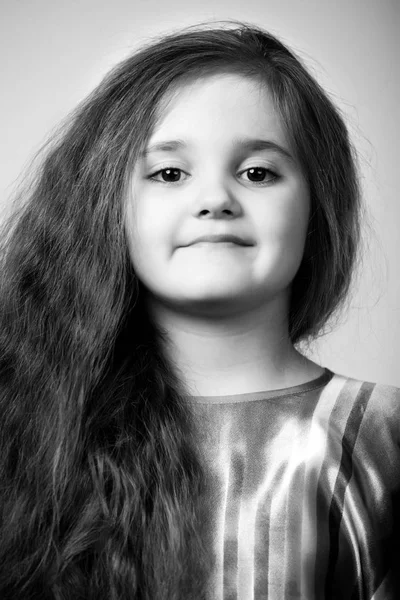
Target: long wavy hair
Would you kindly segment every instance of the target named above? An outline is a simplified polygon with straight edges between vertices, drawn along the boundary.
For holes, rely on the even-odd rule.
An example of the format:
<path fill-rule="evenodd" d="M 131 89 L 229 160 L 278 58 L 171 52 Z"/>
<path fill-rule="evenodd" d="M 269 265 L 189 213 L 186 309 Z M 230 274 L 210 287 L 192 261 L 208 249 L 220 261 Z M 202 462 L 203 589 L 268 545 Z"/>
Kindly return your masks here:
<path fill-rule="evenodd" d="M 205 597 L 208 574 L 213 566 L 212 549 L 204 542 L 209 478 L 197 448 L 193 418 L 185 400 L 186 390 L 162 350 L 163 334 L 150 320 L 129 255 L 124 219 L 125 205 L 132 170 L 151 133 L 165 94 L 191 80 L 217 73 L 235 73 L 264 82 L 272 94 L 293 149 L 301 163 L 310 188 L 311 214 L 303 260 L 292 284 L 288 330 L 293 344 L 317 334 L 346 298 L 356 261 L 360 218 L 360 196 L 355 156 L 341 113 L 295 55 L 274 36 L 254 25 L 235 21 L 204 24 L 156 37 L 114 68 L 72 114 L 47 148 L 35 178 L 21 195 L 21 204 L 2 225 L 0 264 L 0 597 L 4 600 L 54 599 L 58 600 L 83 599 L 198 600 Z"/>

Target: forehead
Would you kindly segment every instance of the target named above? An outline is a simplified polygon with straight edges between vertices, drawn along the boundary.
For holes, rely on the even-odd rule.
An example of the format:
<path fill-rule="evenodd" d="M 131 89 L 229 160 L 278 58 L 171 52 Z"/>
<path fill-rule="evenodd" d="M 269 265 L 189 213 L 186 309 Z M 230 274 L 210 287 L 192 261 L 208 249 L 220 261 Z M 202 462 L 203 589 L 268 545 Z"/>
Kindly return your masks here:
<path fill-rule="evenodd" d="M 175 85 L 173 89 L 167 92 L 159 105 L 151 137 L 151 141 L 157 141 L 161 136 L 188 132 L 196 134 L 200 137 L 224 132 L 233 136 L 258 135 L 263 134 L 275 137 L 281 142 L 286 141 L 284 129 L 267 85 L 259 80 L 241 75 L 225 73 L 217 73 Z"/>

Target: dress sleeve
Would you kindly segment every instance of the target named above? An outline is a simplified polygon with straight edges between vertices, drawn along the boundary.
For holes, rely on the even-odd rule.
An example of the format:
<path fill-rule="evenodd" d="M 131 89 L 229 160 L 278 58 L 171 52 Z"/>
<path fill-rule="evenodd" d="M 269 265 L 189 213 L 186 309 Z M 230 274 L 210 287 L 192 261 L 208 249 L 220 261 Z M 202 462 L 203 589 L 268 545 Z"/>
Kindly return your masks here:
<path fill-rule="evenodd" d="M 363 556 L 362 565 L 370 567 L 365 572 L 365 580 L 369 581 L 368 590 L 377 600 L 400 598 L 400 388 L 375 383 L 367 405 L 363 407 L 364 413 L 355 449 L 353 481 L 353 488 L 360 492 L 358 506 L 362 508 L 359 514 L 361 518 L 356 529 L 360 548 Z M 373 597 L 367 593 L 366 598 Z"/>

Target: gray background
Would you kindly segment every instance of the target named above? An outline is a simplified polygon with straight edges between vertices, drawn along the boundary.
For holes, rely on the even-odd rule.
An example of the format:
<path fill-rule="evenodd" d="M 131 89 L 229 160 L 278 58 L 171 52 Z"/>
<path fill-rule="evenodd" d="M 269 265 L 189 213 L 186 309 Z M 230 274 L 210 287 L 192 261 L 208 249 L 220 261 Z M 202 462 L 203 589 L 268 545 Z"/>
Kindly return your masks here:
<path fill-rule="evenodd" d="M 209 19 L 240 19 L 260 25 L 277 35 L 297 52 L 343 112 L 360 155 L 364 193 L 368 219 L 365 228 L 366 251 L 358 283 L 354 288 L 348 309 L 333 331 L 318 340 L 308 352 L 317 361 L 337 372 L 363 379 L 400 386 L 399 351 L 400 326 L 399 235 L 400 218 L 399 185 L 399 110 L 400 5 L 398 0 L 215 0 L 211 2 L 171 0 L 164 2 L 149 0 L 71 0 L 67 2 L 50 0 L 2 0 L 0 20 L 1 71 L 2 92 L 0 98 L 0 218 L 10 210 L 10 197 L 23 170 L 52 129 L 100 80 L 109 68 L 155 34 Z"/>

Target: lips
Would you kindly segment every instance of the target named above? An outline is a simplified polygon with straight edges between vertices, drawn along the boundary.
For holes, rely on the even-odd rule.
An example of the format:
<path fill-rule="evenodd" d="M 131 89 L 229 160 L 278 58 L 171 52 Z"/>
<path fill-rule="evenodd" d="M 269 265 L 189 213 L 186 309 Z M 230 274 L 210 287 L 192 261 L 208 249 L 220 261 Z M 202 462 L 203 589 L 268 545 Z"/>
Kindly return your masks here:
<path fill-rule="evenodd" d="M 241 246 L 252 246 L 253 244 L 247 239 L 231 234 L 213 234 L 211 235 L 206 235 L 200 236 L 192 241 L 187 245 L 193 245 L 197 243 L 204 242 L 211 242 L 215 243 L 222 242 L 231 242 Z"/>

